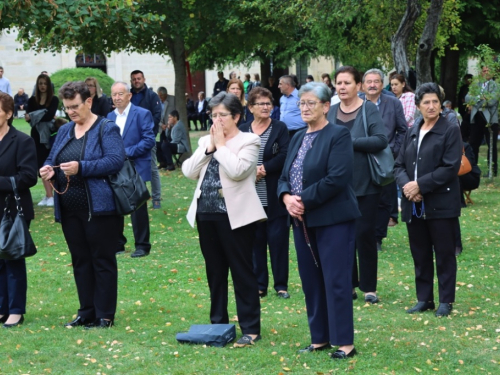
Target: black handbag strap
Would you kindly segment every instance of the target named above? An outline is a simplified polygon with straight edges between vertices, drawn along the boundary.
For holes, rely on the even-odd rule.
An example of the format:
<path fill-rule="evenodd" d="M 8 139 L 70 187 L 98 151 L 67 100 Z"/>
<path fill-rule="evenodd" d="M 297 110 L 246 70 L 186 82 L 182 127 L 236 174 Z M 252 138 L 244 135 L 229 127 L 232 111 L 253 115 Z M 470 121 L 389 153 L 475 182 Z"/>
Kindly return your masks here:
<path fill-rule="evenodd" d="M 14 198 L 16 202 L 16 206 L 18 213 L 18 215 L 23 216 L 22 208 L 20 202 L 20 198 L 15 180 L 16 179 L 12 176 L 10 176 L 10 180 L 12 185 L 14 196 Z M 6 208 L 7 210 L 7 206 L 6 204 Z"/>
<path fill-rule="evenodd" d="M 362 116 L 363 122 L 365 133 L 367 137 L 369 136 L 367 126 L 366 112 L 365 107 L 366 101 L 364 101 L 362 105 Z"/>

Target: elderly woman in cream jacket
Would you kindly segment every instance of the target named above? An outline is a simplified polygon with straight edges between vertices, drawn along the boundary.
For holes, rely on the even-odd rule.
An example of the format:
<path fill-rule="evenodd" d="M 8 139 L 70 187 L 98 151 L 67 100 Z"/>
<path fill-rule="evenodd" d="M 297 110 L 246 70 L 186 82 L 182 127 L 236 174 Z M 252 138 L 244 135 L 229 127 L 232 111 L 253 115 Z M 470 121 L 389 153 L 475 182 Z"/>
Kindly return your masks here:
<path fill-rule="evenodd" d="M 256 168 L 260 146 L 260 138 L 256 134 L 239 132 L 237 124 L 243 110 L 241 103 L 235 95 L 222 92 L 211 100 L 210 105 L 213 122 L 209 135 L 201 138 L 197 149 L 191 158 L 183 163 L 182 169 L 185 176 L 198 182 L 187 216 L 189 222 L 193 227 L 196 220 L 200 245 L 204 257 L 211 298 L 210 317 L 212 324 L 229 324 L 229 317 L 227 309 L 228 297 L 228 272 L 231 271 L 235 293 L 238 319 L 243 335 L 233 346 L 238 347 L 250 346 L 260 339 L 260 304 L 257 281 L 253 271 L 252 251 L 257 222 L 266 219 L 266 215 L 258 197 L 255 186 Z"/>

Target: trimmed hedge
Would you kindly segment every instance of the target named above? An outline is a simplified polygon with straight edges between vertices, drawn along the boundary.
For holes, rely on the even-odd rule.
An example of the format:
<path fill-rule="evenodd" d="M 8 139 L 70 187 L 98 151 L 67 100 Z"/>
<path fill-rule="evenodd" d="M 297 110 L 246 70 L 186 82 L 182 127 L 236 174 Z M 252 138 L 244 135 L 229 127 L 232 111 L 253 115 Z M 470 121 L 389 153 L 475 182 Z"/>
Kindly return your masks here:
<path fill-rule="evenodd" d="M 55 91 L 56 96 L 58 92 L 62 85 L 69 81 L 84 81 L 87 77 L 92 77 L 96 78 L 103 91 L 106 95 L 110 96 L 111 85 L 115 82 L 113 79 L 101 70 L 92 68 L 70 68 L 66 69 L 62 69 L 57 71 L 50 76 L 51 81 L 54 85 Z"/>

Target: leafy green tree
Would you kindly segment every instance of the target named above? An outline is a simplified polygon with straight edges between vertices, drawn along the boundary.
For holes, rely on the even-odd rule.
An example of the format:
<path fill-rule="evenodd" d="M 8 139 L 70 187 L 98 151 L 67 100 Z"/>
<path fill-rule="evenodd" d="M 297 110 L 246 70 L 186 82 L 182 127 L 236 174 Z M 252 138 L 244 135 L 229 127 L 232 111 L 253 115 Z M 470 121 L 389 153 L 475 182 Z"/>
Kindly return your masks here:
<path fill-rule="evenodd" d="M 109 76 L 101 70 L 92 68 L 69 68 L 65 69 L 62 69 L 55 72 L 50 76 L 51 80 L 54 85 L 56 93 L 61 88 L 63 84 L 69 81 L 83 81 L 89 77 L 93 77 L 97 79 L 101 88 L 106 95 L 110 96 L 111 91 L 111 87 L 114 82 L 114 80 Z"/>

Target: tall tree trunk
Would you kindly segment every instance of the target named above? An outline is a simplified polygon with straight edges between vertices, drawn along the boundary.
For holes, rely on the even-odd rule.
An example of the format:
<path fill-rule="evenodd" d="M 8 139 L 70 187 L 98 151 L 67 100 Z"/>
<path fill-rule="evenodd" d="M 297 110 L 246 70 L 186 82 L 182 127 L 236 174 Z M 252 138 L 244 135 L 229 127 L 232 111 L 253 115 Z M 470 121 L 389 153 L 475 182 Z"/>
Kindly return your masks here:
<path fill-rule="evenodd" d="M 421 8 L 419 0 L 407 0 L 407 5 L 405 13 L 396 32 L 392 38 L 391 43 L 391 49 L 396 70 L 398 73 L 403 74 L 408 83 L 410 66 L 409 66 L 407 54 L 407 44 L 415 23 L 421 12 Z"/>
<path fill-rule="evenodd" d="M 271 60 L 269 56 L 263 56 L 262 59 L 260 66 L 261 74 L 261 82 L 263 87 L 267 86 L 268 84 L 268 79 L 271 75 Z"/>
<path fill-rule="evenodd" d="M 453 104 L 454 109 L 458 104 L 456 101 L 457 97 L 457 90 L 459 78 L 460 49 L 452 50 L 449 45 L 445 49 L 445 55 L 441 58 L 440 84 L 443 88 L 445 92 L 445 100 L 450 100 Z M 454 45 L 454 42 L 450 42 L 450 45 Z"/>
<path fill-rule="evenodd" d="M 169 51 L 169 55 L 173 63 L 175 76 L 175 88 L 176 108 L 180 115 L 180 119 L 186 127 L 186 131 L 189 135 L 189 125 L 187 116 L 186 99 L 185 100 L 187 74 L 185 60 L 186 62 L 184 38 L 180 35 L 174 35 L 172 44 L 168 45 Z M 191 142 L 190 144 L 190 148 L 192 151 Z"/>
<path fill-rule="evenodd" d="M 417 50 L 416 62 L 417 78 L 417 88 L 421 83 L 432 82 L 432 75 L 430 66 L 432 51 L 438 28 L 442 12 L 444 0 L 431 0 L 431 4 L 427 12 L 427 18 Z"/>

